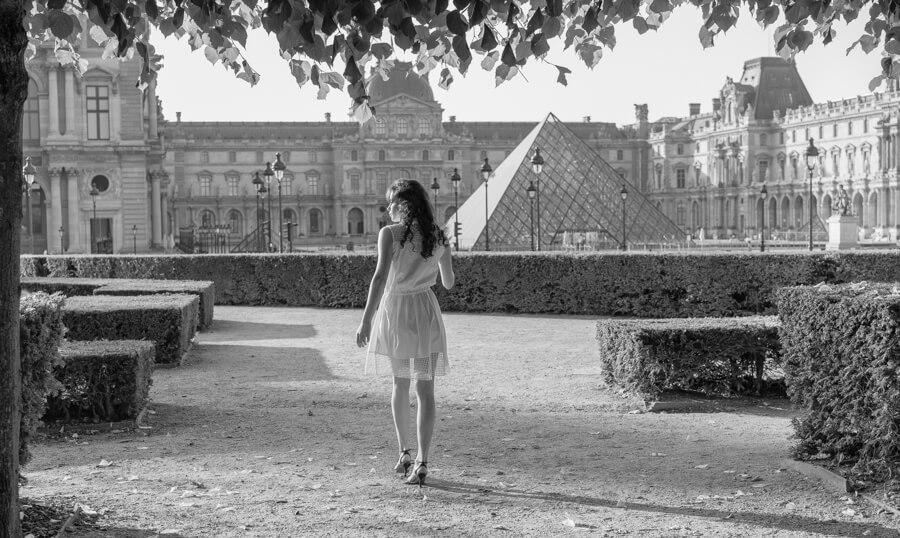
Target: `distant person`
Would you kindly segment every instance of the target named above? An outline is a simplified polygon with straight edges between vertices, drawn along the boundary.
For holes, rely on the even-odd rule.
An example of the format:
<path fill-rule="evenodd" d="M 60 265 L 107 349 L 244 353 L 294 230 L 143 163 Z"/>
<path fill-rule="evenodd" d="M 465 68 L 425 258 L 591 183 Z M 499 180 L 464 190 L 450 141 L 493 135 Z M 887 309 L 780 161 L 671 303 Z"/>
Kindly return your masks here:
<path fill-rule="evenodd" d="M 439 272 L 444 288 L 451 289 L 455 282 L 447 236 L 435 221 L 427 193 L 420 183 L 414 180 L 397 180 L 387 189 L 388 213 L 394 224 L 383 227 L 378 235 L 378 261 L 370 286 L 366 306 L 356 336 L 358 347 L 368 346 L 365 372 L 393 374 L 392 410 L 399 448 L 399 460 L 394 468 L 410 484 L 424 485 L 428 471 L 427 466 L 435 419 L 434 376 L 445 375 L 448 367 L 446 335 L 439 305 L 431 289 Z M 418 450 L 412 474 L 407 477 L 412 461 L 409 440 L 409 391 L 411 378 L 415 380 L 417 402 L 417 432 Z"/>

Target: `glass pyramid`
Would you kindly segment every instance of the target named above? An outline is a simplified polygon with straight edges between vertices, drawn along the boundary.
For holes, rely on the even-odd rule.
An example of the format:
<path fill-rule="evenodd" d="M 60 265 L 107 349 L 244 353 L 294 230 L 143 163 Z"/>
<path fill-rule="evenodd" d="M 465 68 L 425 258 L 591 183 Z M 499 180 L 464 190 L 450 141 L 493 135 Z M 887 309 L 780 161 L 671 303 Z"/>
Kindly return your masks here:
<path fill-rule="evenodd" d="M 553 114 L 549 114 L 522 141 L 495 170 L 486 185 L 482 183 L 458 210 L 458 215 L 451 215 L 446 224 L 448 235 L 452 236 L 454 222 L 457 217 L 460 223 L 459 249 L 484 250 L 489 240 L 490 250 L 531 250 L 533 221 L 535 240 L 542 250 L 579 249 L 617 249 L 625 241 L 630 245 L 680 242 L 685 240 L 685 233 L 607 163 L 596 150 L 583 141 Z M 539 148 L 545 161 L 538 186 L 531 162 L 535 147 Z M 532 220 L 532 202 L 526 190 L 532 181 L 539 187 L 540 215 L 538 219 L 536 203 Z M 624 204 L 621 194 L 623 187 L 628 191 Z"/>

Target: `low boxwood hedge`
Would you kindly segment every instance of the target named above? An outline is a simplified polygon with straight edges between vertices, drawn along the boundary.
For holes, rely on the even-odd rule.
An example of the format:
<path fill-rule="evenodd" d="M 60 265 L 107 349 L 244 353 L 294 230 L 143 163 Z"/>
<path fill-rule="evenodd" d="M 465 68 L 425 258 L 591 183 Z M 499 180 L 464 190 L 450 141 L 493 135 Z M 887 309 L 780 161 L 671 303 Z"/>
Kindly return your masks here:
<path fill-rule="evenodd" d="M 41 417 L 45 414 L 47 396 L 61 389 L 61 385 L 54 376 L 54 370 L 63 364 L 58 350 L 64 330 L 61 311 L 66 299 L 60 293 L 52 295 L 42 292 L 21 295 L 20 301 L 20 321 L 19 325 L 22 389 L 22 409 L 20 427 L 19 461 L 22 466 L 30 462 L 31 456 L 28 446 L 40 423 Z"/>
<path fill-rule="evenodd" d="M 773 380 L 778 385 L 780 359 L 776 316 L 771 316 L 736 318 L 642 319 L 604 319 L 597 322 L 597 336 L 600 352 L 600 361 L 605 381 L 623 388 L 648 400 L 656 398 L 664 389 L 698 390 L 711 395 L 759 394 L 764 388 L 772 389 Z"/>
<path fill-rule="evenodd" d="M 775 314 L 772 291 L 779 287 L 827 282 L 836 283 L 860 280 L 900 281 L 900 251 L 873 251 L 865 252 L 781 252 L 761 254 L 757 252 L 622 253 L 454 253 L 457 286 L 450 291 L 434 288 L 443 309 L 450 311 L 548 313 L 658 318 L 717 317 Z M 167 255 L 153 256 L 22 256 L 21 267 L 24 276 L 74 276 L 90 278 L 134 278 L 211 280 L 215 282 L 216 304 L 317 306 L 324 307 L 360 307 L 365 303 L 368 286 L 376 261 L 373 254 L 352 253 L 292 254 Z"/>
<path fill-rule="evenodd" d="M 43 277 L 22 277 L 21 286 L 24 291 L 44 291 L 50 293 L 59 292 L 67 296 L 110 295 L 196 294 L 200 301 L 200 329 L 208 328 L 212 325 L 214 310 L 215 290 L 213 281 L 189 280 L 175 280 L 107 278 Z"/>
<path fill-rule="evenodd" d="M 105 340 L 148 340 L 156 345 L 155 365 L 178 366 L 184 354 L 189 348 L 197 326 L 199 317 L 199 299 L 193 295 L 168 295 L 112 296 L 95 295 L 84 297 L 70 297 L 63 309 L 63 323 L 67 326 L 67 339 L 82 341 Z"/>
<path fill-rule="evenodd" d="M 795 448 L 796 455 L 801 458 L 822 454 L 830 455 L 838 463 L 853 462 L 859 471 L 888 470 L 883 466 L 900 463 L 900 285 L 861 283 L 836 286 L 827 285 L 792 287 L 776 291 L 776 296 L 781 324 L 780 337 L 784 351 L 784 369 L 790 397 L 805 412 L 794 420 L 794 428 L 799 441 Z"/>
<path fill-rule="evenodd" d="M 110 422 L 136 418 L 147 402 L 155 351 L 153 342 L 126 340 L 102 341 L 67 341 L 59 348 L 65 364 L 54 369 L 54 374 L 62 385 L 62 389 L 48 399 L 44 420 Z"/>

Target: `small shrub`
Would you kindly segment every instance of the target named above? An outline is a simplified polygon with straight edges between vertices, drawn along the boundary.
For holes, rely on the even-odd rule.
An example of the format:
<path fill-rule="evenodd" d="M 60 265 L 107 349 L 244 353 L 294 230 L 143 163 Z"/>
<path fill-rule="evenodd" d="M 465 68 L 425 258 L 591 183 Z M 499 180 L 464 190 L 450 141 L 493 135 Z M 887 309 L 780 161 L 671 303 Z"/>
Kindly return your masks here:
<path fill-rule="evenodd" d="M 20 300 L 20 346 L 22 389 L 22 410 L 20 432 L 19 461 L 23 466 L 30 461 L 31 455 L 28 446 L 45 412 L 47 396 L 61 389 L 62 385 L 56 379 L 53 374 L 54 369 L 63 365 L 58 349 L 64 330 L 61 311 L 66 299 L 60 294 L 51 295 L 41 292 L 23 295 Z"/>
<path fill-rule="evenodd" d="M 748 317 L 740 318 L 647 319 L 607 319 L 598 321 L 597 328 L 601 364 L 606 382 L 620 386 L 647 399 L 654 399 L 665 389 L 677 389 L 699 391 L 712 395 L 759 394 L 778 372 L 779 351 L 776 317 Z"/>
<path fill-rule="evenodd" d="M 189 348 L 197 326 L 199 317 L 199 301 L 196 295 L 95 296 L 69 298 L 63 310 L 63 321 L 68 330 L 67 338 L 74 341 L 113 340 L 148 340 L 156 345 L 155 364 L 160 365 L 178 366 L 184 354 Z"/>
<path fill-rule="evenodd" d="M 836 463 L 854 463 L 856 471 L 867 472 L 887 471 L 887 465 L 900 463 L 900 288 L 891 284 L 862 283 L 834 286 L 827 285 L 791 287 L 775 292 L 781 324 L 780 337 L 784 350 L 784 365 L 789 397 L 805 412 L 793 421 L 798 443 L 793 450 L 800 459 L 822 454 L 831 456 Z"/>
<path fill-rule="evenodd" d="M 145 341 L 119 340 L 115 341 L 67 342 L 59 349 L 64 361 L 64 366 L 58 366 L 53 373 L 62 385 L 62 390 L 48 398 L 45 420 L 89 420 L 95 422 L 117 421 L 136 418 L 147 402 L 155 351 L 153 343 Z"/>

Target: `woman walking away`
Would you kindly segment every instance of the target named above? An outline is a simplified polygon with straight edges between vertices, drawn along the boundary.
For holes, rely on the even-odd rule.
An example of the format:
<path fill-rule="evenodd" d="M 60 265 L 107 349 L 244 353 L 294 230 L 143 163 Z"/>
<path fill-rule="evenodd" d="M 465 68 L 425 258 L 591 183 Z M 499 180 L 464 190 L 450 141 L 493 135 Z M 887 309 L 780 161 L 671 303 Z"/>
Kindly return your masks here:
<path fill-rule="evenodd" d="M 393 374 L 392 411 L 399 447 L 399 460 L 394 469 L 405 478 L 412 463 L 409 440 L 409 394 L 410 380 L 414 380 L 418 404 L 417 421 L 418 450 L 413 471 L 406 481 L 411 484 L 424 485 L 428 470 L 427 465 L 435 421 L 434 376 L 445 375 L 448 367 L 446 336 L 439 305 L 431 289 L 439 271 L 443 287 L 451 290 L 455 280 L 447 237 L 437 224 L 425 189 L 416 180 L 397 180 L 387 190 L 388 213 L 394 224 L 381 228 L 378 239 L 378 261 L 370 286 L 364 314 L 356 335 L 359 348 L 367 345 L 366 372 Z"/>

